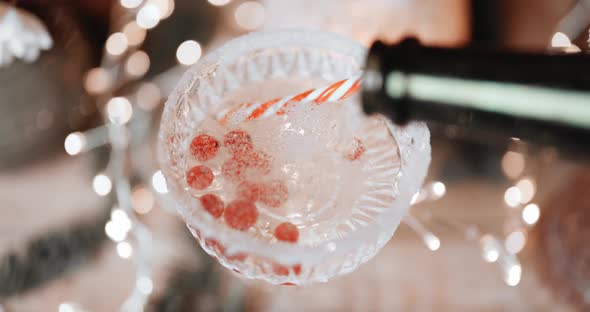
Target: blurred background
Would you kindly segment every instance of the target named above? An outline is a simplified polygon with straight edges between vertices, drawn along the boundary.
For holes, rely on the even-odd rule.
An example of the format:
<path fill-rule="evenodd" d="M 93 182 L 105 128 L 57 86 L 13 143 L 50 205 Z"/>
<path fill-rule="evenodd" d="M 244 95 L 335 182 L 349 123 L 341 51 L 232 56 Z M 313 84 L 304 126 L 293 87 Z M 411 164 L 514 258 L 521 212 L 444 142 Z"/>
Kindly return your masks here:
<path fill-rule="evenodd" d="M 557 149 L 530 145 L 514 137 L 501 146 L 490 146 L 462 136 L 458 128 L 432 127 L 433 160 L 424 190 L 416 196 L 409 215 L 382 252 L 358 270 L 324 284 L 301 287 L 277 287 L 238 278 L 202 252 L 174 210 L 156 161 L 155 138 L 163 103 L 185 70 L 204 54 L 230 39 L 253 30 L 283 27 L 316 29 L 341 33 L 368 46 L 377 38 L 392 42 L 414 35 L 427 44 L 446 46 L 478 45 L 515 50 L 550 51 L 554 53 L 587 53 L 590 1 L 510 0 L 365 0 L 290 1 L 286 0 L 20 0 L 0 3 L 0 311 L 117 311 L 122 307 L 129 311 L 590 311 L 590 195 L 590 170 L 586 160 L 567 160 Z"/>

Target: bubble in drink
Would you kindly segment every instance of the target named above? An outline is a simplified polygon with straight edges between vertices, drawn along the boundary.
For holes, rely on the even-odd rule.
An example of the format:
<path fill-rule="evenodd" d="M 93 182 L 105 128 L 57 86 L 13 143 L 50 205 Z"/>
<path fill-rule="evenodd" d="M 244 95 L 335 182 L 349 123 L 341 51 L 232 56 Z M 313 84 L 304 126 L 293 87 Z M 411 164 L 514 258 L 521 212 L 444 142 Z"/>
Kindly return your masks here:
<path fill-rule="evenodd" d="M 361 112 L 358 80 L 348 78 L 360 76 L 365 51 L 360 45 L 331 34 L 293 31 L 253 34 L 233 41 L 203 59 L 188 72 L 166 104 L 160 135 L 160 161 L 172 193 L 189 228 L 204 249 L 222 264 L 245 277 L 262 279 L 275 284 L 302 284 L 320 281 L 348 272 L 369 259 L 389 240 L 409 206 L 410 198 L 422 184 L 430 156 L 428 131 L 423 124 L 411 124 L 400 130 L 380 116 L 366 116 Z M 298 95 L 296 100 L 285 100 L 287 95 Z"/>

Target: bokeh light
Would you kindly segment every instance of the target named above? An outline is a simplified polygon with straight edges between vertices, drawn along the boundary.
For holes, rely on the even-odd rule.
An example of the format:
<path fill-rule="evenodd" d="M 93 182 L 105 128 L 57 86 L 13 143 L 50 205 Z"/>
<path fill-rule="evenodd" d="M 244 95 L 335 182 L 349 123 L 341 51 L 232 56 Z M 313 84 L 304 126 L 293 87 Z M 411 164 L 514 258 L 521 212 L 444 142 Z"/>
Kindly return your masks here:
<path fill-rule="evenodd" d="M 144 1 L 142 0 L 121 0 L 120 2 L 121 4 L 124 8 L 133 9 L 138 7 Z"/>
<path fill-rule="evenodd" d="M 507 151 L 504 155 L 501 162 L 502 168 L 505 175 L 510 178 L 516 178 L 521 175 L 524 169 L 525 163 L 524 156 L 520 153 L 512 151 Z"/>
<path fill-rule="evenodd" d="M 133 250 L 132 246 L 128 242 L 124 241 L 122 242 L 117 243 L 116 248 L 118 255 L 122 258 L 127 259 L 131 257 L 132 256 Z"/>
<path fill-rule="evenodd" d="M 94 177 L 92 184 L 93 188 L 93 191 L 100 196 L 105 196 L 110 193 L 110 192 L 112 188 L 112 182 L 110 178 L 104 174 L 99 174 Z"/>
<path fill-rule="evenodd" d="M 149 56 L 145 52 L 140 50 L 135 52 L 129 56 L 125 65 L 125 70 L 128 75 L 135 77 L 140 77 L 144 75 L 149 70 L 150 62 Z"/>
<path fill-rule="evenodd" d="M 201 47 L 199 43 L 193 40 L 188 40 L 179 45 L 176 52 L 176 56 L 179 63 L 185 65 L 191 65 L 197 62 L 201 56 L 202 52 Z"/>
<path fill-rule="evenodd" d="M 110 100 L 107 104 L 107 114 L 110 121 L 115 124 L 122 125 L 126 123 L 131 119 L 133 111 L 130 102 L 126 98 L 122 97 L 115 97 Z"/>
<path fill-rule="evenodd" d="M 127 38 L 124 34 L 120 32 L 116 32 L 116 33 L 111 34 L 107 40 L 105 46 L 106 51 L 111 55 L 116 56 L 118 56 L 122 54 L 126 51 L 128 47 L 128 43 Z"/>
<path fill-rule="evenodd" d="M 150 29 L 155 27 L 159 22 L 161 18 L 161 13 L 159 9 L 155 5 L 151 4 L 146 4 L 141 8 L 137 14 L 136 18 L 136 22 L 139 27 L 146 29 Z"/>
<path fill-rule="evenodd" d="M 127 37 L 128 43 L 131 46 L 137 46 L 141 44 L 142 44 L 145 39 L 146 35 L 146 30 L 138 26 L 136 22 L 132 21 L 127 24 L 124 27 L 122 31 L 125 36 Z"/>
<path fill-rule="evenodd" d="M 529 225 L 533 225 L 534 224 L 539 220 L 540 216 L 540 210 L 537 204 L 531 203 L 524 207 L 523 211 L 522 212 L 522 218 L 525 223 Z"/>
<path fill-rule="evenodd" d="M 535 195 L 536 189 L 535 183 L 533 179 L 529 178 L 523 178 L 516 183 L 516 187 L 519 189 L 520 193 L 521 196 L 520 201 L 523 205 L 531 201 Z"/>
<path fill-rule="evenodd" d="M 135 211 L 139 214 L 145 214 L 149 213 L 152 209 L 154 205 L 155 201 L 153 194 L 150 190 L 143 187 L 138 187 L 133 190 L 132 195 L 132 206 Z"/>
<path fill-rule="evenodd" d="M 102 68 L 94 68 L 89 70 L 87 74 L 84 82 L 84 86 L 86 90 L 89 94 L 94 94 L 92 95 L 103 93 L 107 91 L 111 88 L 112 84 L 112 78 L 109 72 Z"/>
<path fill-rule="evenodd" d="M 143 109 L 147 111 L 153 110 L 155 108 L 161 103 L 161 92 L 159 87 L 154 83 L 146 82 L 139 87 L 136 92 L 136 101 L 138 106 Z"/>
<path fill-rule="evenodd" d="M 64 142 L 64 147 L 66 152 L 70 155 L 76 155 L 80 153 L 84 148 L 86 145 L 86 138 L 84 134 L 80 132 L 76 132 L 69 134 L 66 138 Z"/>
<path fill-rule="evenodd" d="M 230 0 L 208 0 L 209 3 L 215 6 L 223 6 L 228 4 L 232 1 Z"/>
<path fill-rule="evenodd" d="M 265 9 L 263 5 L 255 1 L 247 1 L 242 3 L 236 8 L 234 16 L 237 25 L 242 28 L 246 30 L 253 30 L 259 28 L 264 23 L 265 15 Z"/>
<path fill-rule="evenodd" d="M 505 247 L 507 251 L 513 254 L 516 254 L 520 252 L 524 247 L 526 243 L 526 237 L 524 232 L 519 230 L 512 232 L 506 237 L 505 243 Z"/>
<path fill-rule="evenodd" d="M 514 186 L 509 188 L 505 191 L 504 198 L 504 200 L 507 205 L 511 207 L 517 207 L 520 203 L 521 197 L 521 193 L 519 189 Z"/>

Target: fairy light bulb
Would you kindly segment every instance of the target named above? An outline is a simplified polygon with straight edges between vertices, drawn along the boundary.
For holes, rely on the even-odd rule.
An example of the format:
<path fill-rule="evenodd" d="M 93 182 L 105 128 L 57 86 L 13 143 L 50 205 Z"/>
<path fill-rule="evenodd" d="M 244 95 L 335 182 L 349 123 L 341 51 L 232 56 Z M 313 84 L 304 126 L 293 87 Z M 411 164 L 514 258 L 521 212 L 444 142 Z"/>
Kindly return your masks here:
<path fill-rule="evenodd" d="M 263 5 L 255 1 L 247 1 L 240 4 L 236 9 L 234 15 L 236 23 L 238 26 L 246 30 L 253 30 L 259 28 L 263 24 L 265 17 L 265 10 Z"/>
<path fill-rule="evenodd" d="M 511 207 L 516 207 L 520 204 L 521 198 L 521 193 L 519 189 L 514 186 L 507 189 L 504 194 L 504 200 L 507 205 Z"/>
<path fill-rule="evenodd" d="M 122 97 L 115 97 L 110 100 L 107 104 L 107 115 L 109 120 L 113 123 L 118 125 L 122 125 L 126 123 L 131 119 L 133 112 L 132 107 L 130 103 L 126 98 Z"/>
<path fill-rule="evenodd" d="M 122 31 L 123 33 L 126 37 L 130 46 L 137 46 L 141 44 L 145 40 L 146 34 L 146 30 L 140 27 L 139 26 L 135 21 L 131 21 L 124 26 Z"/>
<path fill-rule="evenodd" d="M 424 242 L 431 251 L 435 251 L 439 249 L 441 244 L 440 241 L 440 240 L 437 236 L 432 233 L 428 232 L 423 235 L 423 238 Z"/>
<path fill-rule="evenodd" d="M 116 248 L 117 254 L 122 258 L 127 259 L 131 257 L 133 253 L 133 249 L 131 245 L 128 242 L 124 241 L 122 242 L 117 243 Z"/>
<path fill-rule="evenodd" d="M 518 230 L 518 231 L 511 232 L 507 237 L 505 241 L 505 246 L 506 250 L 512 254 L 516 254 L 520 252 L 524 247 L 526 243 L 526 237 L 524 233 L 522 231 Z"/>
<path fill-rule="evenodd" d="M 133 190 L 132 195 L 132 206 L 135 211 L 139 214 L 145 214 L 149 213 L 152 209 L 155 202 L 154 196 L 150 190 L 143 187 L 138 187 Z"/>
<path fill-rule="evenodd" d="M 180 44 L 176 52 L 176 56 L 179 63 L 183 65 L 191 65 L 195 63 L 200 59 L 202 52 L 201 47 L 199 43 L 193 40 L 188 40 Z"/>
<path fill-rule="evenodd" d="M 153 284 L 152 280 L 148 277 L 143 277 L 137 278 L 136 285 L 137 289 L 142 293 L 146 295 L 150 294 L 153 290 Z"/>
<path fill-rule="evenodd" d="M 128 47 L 128 43 L 127 38 L 124 34 L 120 32 L 116 32 L 116 33 L 111 34 L 107 40 L 105 46 L 106 51 L 110 54 L 114 56 L 118 56 L 122 54 L 126 51 Z"/>
<path fill-rule="evenodd" d="M 507 270 L 505 281 L 509 286 L 517 286 L 520 282 L 521 281 L 522 269 L 520 265 L 518 264 L 512 264 Z"/>
<path fill-rule="evenodd" d="M 94 68 L 89 70 L 87 74 L 84 82 L 84 86 L 87 92 L 91 94 L 98 94 L 106 92 L 112 85 L 112 78 L 109 72 L 102 68 Z"/>
<path fill-rule="evenodd" d="M 567 48 L 571 45 L 571 41 L 569 37 L 563 33 L 561 32 L 556 32 L 553 36 L 551 40 L 551 46 L 554 48 Z"/>
<path fill-rule="evenodd" d="M 537 204 L 532 203 L 525 206 L 525 207 L 522 212 L 522 218 L 525 223 L 529 225 L 533 225 L 534 224 L 539 220 L 540 216 L 540 210 Z"/>
<path fill-rule="evenodd" d="M 140 77 L 144 75 L 149 70 L 150 64 L 150 60 L 148 54 L 143 51 L 137 51 L 130 55 L 125 65 L 125 70 L 128 75 L 135 77 Z"/>
<path fill-rule="evenodd" d="M 432 199 L 438 199 L 444 196 L 446 192 L 446 188 L 445 184 L 439 181 L 435 181 L 437 182 L 433 182 L 431 187 Z"/>
<path fill-rule="evenodd" d="M 144 0 L 121 0 L 120 2 L 121 6 L 125 8 L 132 9 L 139 7 L 143 1 Z"/>
<path fill-rule="evenodd" d="M 64 146 L 66 153 L 73 156 L 78 154 L 83 151 L 87 143 L 86 138 L 84 134 L 80 132 L 75 132 L 70 134 L 66 137 L 66 138 L 64 142 Z"/>
<path fill-rule="evenodd" d="M 536 187 L 534 181 L 530 178 L 523 178 L 517 182 L 515 186 L 519 189 L 521 198 L 520 197 L 520 202 L 521 204 L 525 204 L 532 200 L 534 196 L 536 191 Z"/>
<path fill-rule="evenodd" d="M 162 97 L 160 88 L 154 83 L 148 82 L 141 85 L 136 92 L 136 101 L 138 106 L 143 110 L 150 111 L 156 108 L 160 104 Z"/>
<path fill-rule="evenodd" d="M 524 156 L 520 153 L 512 151 L 507 151 L 504 155 L 501 162 L 502 168 L 505 175 L 510 178 L 515 178 L 519 176 L 523 172 L 525 164 Z"/>
<path fill-rule="evenodd" d="M 152 4 L 148 3 L 141 8 L 137 14 L 136 21 L 137 25 L 144 29 L 150 29 L 155 27 L 159 22 L 161 18 L 161 13 L 157 6 Z"/>
<path fill-rule="evenodd" d="M 230 3 L 232 1 L 230 0 L 208 0 L 209 3 L 215 6 L 224 6 Z"/>
<path fill-rule="evenodd" d="M 112 182 L 110 178 L 104 174 L 99 174 L 94 177 L 92 185 L 93 185 L 94 192 L 100 196 L 104 196 L 108 195 L 111 191 L 112 187 Z"/>

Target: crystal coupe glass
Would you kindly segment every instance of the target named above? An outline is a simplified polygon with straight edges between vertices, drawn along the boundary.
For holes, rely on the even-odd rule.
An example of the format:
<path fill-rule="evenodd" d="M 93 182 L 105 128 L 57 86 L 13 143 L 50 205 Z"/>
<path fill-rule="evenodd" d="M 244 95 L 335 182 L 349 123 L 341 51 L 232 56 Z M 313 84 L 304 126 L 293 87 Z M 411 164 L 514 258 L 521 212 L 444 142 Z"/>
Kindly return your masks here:
<path fill-rule="evenodd" d="M 201 246 L 224 266 L 247 278 L 261 279 L 274 284 L 299 285 L 321 281 L 352 271 L 375 255 L 391 237 L 408 209 L 412 197 L 422 185 L 430 160 L 429 131 L 423 123 L 412 123 L 404 127 L 397 127 L 381 116 L 367 116 L 363 114 L 358 93 L 343 100 L 321 104 L 311 101 L 292 103 L 276 114 L 245 121 L 223 120 L 223 115 L 237 107 L 254 108 L 251 104 L 281 98 L 362 74 L 365 48 L 353 41 L 333 34 L 311 31 L 286 30 L 252 33 L 231 41 L 206 56 L 187 71 L 166 103 L 161 123 L 158 145 L 159 161 L 180 214 Z"/>

